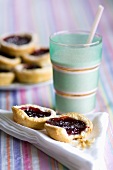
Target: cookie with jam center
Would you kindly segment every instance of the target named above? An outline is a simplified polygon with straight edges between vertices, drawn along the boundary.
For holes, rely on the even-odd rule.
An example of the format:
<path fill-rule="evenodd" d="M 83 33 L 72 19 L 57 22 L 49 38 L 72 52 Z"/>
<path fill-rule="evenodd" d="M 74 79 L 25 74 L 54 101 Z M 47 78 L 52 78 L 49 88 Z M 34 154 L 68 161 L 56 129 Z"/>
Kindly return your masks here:
<path fill-rule="evenodd" d="M 39 129 L 40 130 L 44 128 L 44 125 L 45 123 L 48 119 L 56 116 L 56 112 L 51 109 L 43 107 L 36 105 L 27 104 L 25 105 L 14 106 L 12 107 L 13 115 L 13 120 L 17 123 L 27 127 L 35 129 Z"/>
<path fill-rule="evenodd" d="M 43 66 L 51 63 L 50 58 L 49 48 L 44 47 L 40 47 L 40 48 L 35 49 L 32 53 L 23 55 L 22 58 L 25 63 L 35 64 Z"/>
<path fill-rule="evenodd" d="M 13 69 L 15 66 L 21 63 L 21 58 L 19 57 L 12 56 L 3 52 L 0 50 L 0 69 L 4 69 L 9 70 Z"/>
<path fill-rule="evenodd" d="M 17 57 L 27 53 L 28 55 L 28 53 L 32 53 L 36 47 L 37 39 L 37 38 L 36 34 L 28 33 L 16 33 L 18 34 L 14 33 L 16 34 L 6 34 L 1 36 L 0 41 L 1 47 L 1 51 L 13 56 L 17 56 Z"/>
<path fill-rule="evenodd" d="M 16 66 L 14 72 L 15 70 L 15 74 L 17 79 L 20 83 L 26 83 L 30 84 L 31 83 L 35 83 L 44 82 L 52 79 L 52 67 L 51 65 L 41 66 L 30 64 L 20 64 Z"/>
<path fill-rule="evenodd" d="M 70 142 L 75 139 L 80 139 L 84 138 L 89 134 L 90 134 L 93 128 L 93 124 L 92 123 L 88 118 L 81 114 L 75 113 L 68 113 L 66 114 L 65 114 L 58 116 L 54 118 L 49 118 L 51 119 L 47 120 L 44 126 L 49 136 L 54 139 L 62 142 L 66 142 L 66 143 Z"/>
<path fill-rule="evenodd" d="M 0 86 L 4 86 L 9 85 L 13 82 L 15 78 L 15 74 L 11 71 L 5 70 L 0 70 Z"/>

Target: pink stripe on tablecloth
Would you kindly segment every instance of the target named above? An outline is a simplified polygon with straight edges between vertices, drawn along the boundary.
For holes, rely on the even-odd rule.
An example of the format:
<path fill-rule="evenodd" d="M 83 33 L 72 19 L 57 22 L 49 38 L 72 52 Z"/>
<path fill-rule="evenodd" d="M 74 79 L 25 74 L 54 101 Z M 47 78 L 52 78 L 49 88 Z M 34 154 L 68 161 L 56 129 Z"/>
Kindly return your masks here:
<path fill-rule="evenodd" d="M 21 91 L 20 94 L 20 98 L 21 100 L 20 99 L 21 104 L 26 104 L 26 95 L 25 90 L 19 90 Z"/>
<path fill-rule="evenodd" d="M 13 1 L 13 10 L 14 16 L 13 14 L 14 21 L 15 25 L 14 23 L 15 28 L 15 32 L 17 32 L 20 28 L 19 29 L 20 24 L 19 26 L 19 20 L 18 7 L 19 6 L 18 1 Z"/>
<path fill-rule="evenodd" d="M 27 16 L 28 28 L 30 31 L 34 31 L 34 28 L 32 23 L 33 23 L 31 12 L 30 13 L 32 6 L 33 2 L 31 0 L 27 0 L 26 5 L 26 7 L 25 7 L 27 11 L 26 14 Z M 29 8 L 29 12 L 28 10 Z"/>
<path fill-rule="evenodd" d="M 33 104 L 40 105 L 41 107 L 42 99 L 42 95 L 40 93 L 40 88 L 33 88 L 32 93 Z M 46 89 L 42 90 L 45 91 L 45 90 Z"/>
<path fill-rule="evenodd" d="M 24 170 L 32 170 L 32 162 L 31 151 L 30 144 L 29 143 L 25 141 L 26 142 L 22 142 L 22 150 L 23 160 L 23 164 Z"/>
<path fill-rule="evenodd" d="M 50 159 L 46 154 L 39 150 L 38 149 L 38 154 L 39 164 L 40 170 L 48 170 L 52 169 L 53 170 L 53 165 L 52 167 L 49 163 L 49 159 Z"/>
<path fill-rule="evenodd" d="M 6 110 L 10 110 L 10 98 L 9 100 L 10 96 L 10 93 L 8 91 L 6 94 Z"/>

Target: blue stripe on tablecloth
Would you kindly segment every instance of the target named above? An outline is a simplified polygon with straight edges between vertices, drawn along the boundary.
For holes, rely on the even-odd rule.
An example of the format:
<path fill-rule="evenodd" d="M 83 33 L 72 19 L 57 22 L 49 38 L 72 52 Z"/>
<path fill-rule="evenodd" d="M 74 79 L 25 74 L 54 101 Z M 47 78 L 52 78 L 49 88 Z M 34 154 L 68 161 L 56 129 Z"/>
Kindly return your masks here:
<path fill-rule="evenodd" d="M 1 170 L 6 170 L 7 164 L 8 164 L 7 161 L 7 149 L 6 145 L 7 147 L 6 142 L 7 134 L 2 131 L 1 132 L 1 149 L 0 156 L 1 166 Z"/>
<path fill-rule="evenodd" d="M 12 106 L 14 106 L 18 104 L 17 97 L 17 91 L 15 90 L 13 90 L 11 94 L 12 95 L 11 99 L 12 97 Z"/>
<path fill-rule="evenodd" d="M 20 140 L 19 140 L 15 138 L 13 138 L 13 153 L 14 157 L 13 155 L 14 159 L 14 167 L 16 167 L 16 170 L 21 170 L 22 168 L 22 162 L 21 158 L 22 160 L 21 153 L 21 144 Z"/>

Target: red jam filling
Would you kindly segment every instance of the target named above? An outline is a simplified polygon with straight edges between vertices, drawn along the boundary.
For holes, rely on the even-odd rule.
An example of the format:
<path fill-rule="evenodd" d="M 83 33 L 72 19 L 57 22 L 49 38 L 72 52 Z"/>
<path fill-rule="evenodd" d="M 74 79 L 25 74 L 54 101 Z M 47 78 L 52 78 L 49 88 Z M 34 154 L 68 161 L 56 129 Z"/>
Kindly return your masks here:
<path fill-rule="evenodd" d="M 69 136 L 70 135 L 74 135 L 79 134 L 86 129 L 86 123 L 80 120 L 77 120 L 73 118 L 67 116 L 63 117 L 57 118 L 52 118 L 45 122 L 51 125 L 58 126 L 66 129 L 66 130 Z"/>
<path fill-rule="evenodd" d="M 48 117 L 52 114 L 50 112 L 46 112 L 42 111 L 38 108 L 35 108 L 31 106 L 27 107 L 21 107 L 20 109 L 24 111 L 29 117 L 34 117 L 34 118 L 38 117 L 39 118 Z"/>
<path fill-rule="evenodd" d="M 1 51 L 0 50 L 0 55 L 10 59 L 15 59 L 17 57 L 9 55 Z"/>
<path fill-rule="evenodd" d="M 44 48 L 36 50 L 32 53 L 30 54 L 37 57 L 49 52 L 49 49 L 42 49 Z"/>
<path fill-rule="evenodd" d="M 24 36 L 18 36 L 14 35 L 12 36 L 11 36 L 4 38 L 4 42 L 5 40 L 8 44 L 9 43 L 17 45 L 21 45 L 28 44 L 31 40 L 31 38 L 27 36 L 22 37 Z"/>
<path fill-rule="evenodd" d="M 26 64 L 24 65 L 24 69 L 29 69 L 27 70 L 31 69 L 29 70 L 33 69 L 37 69 L 42 67 L 37 65 L 32 65 Z"/>

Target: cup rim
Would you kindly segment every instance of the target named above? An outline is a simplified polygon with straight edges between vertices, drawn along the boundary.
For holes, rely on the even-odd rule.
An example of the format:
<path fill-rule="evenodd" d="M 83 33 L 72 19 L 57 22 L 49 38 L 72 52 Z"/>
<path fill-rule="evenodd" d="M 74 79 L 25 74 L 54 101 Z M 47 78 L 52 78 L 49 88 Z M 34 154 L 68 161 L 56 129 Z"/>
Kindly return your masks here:
<path fill-rule="evenodd" d="M 86 44 L 88 43 L 84 44 L 73 44 L 75 45 L 70 44 L 66 44 L 54 41 L 55 40 L 51 39 L 57 35 L 63 34 L 67 34 L 76 33 L 85 34 L 83 35 L 91 33 L 89 32 L 91 31 L 79 30 L 61 30 L 63 31 L 59 31 L 54 33 L 50 35 L 49 39 L 51 42 L 60 46 L 75 47 L 79 48 L 77 47 L 81 48 L 90 46 L 94 46 L 100 44 L 102 41 L 102 36 L 100 34 L 96 33 L 95 32 L 95 37 L 96 37 L 100 38 L 101 39 L 95 42 L 90 43 Z"/>

